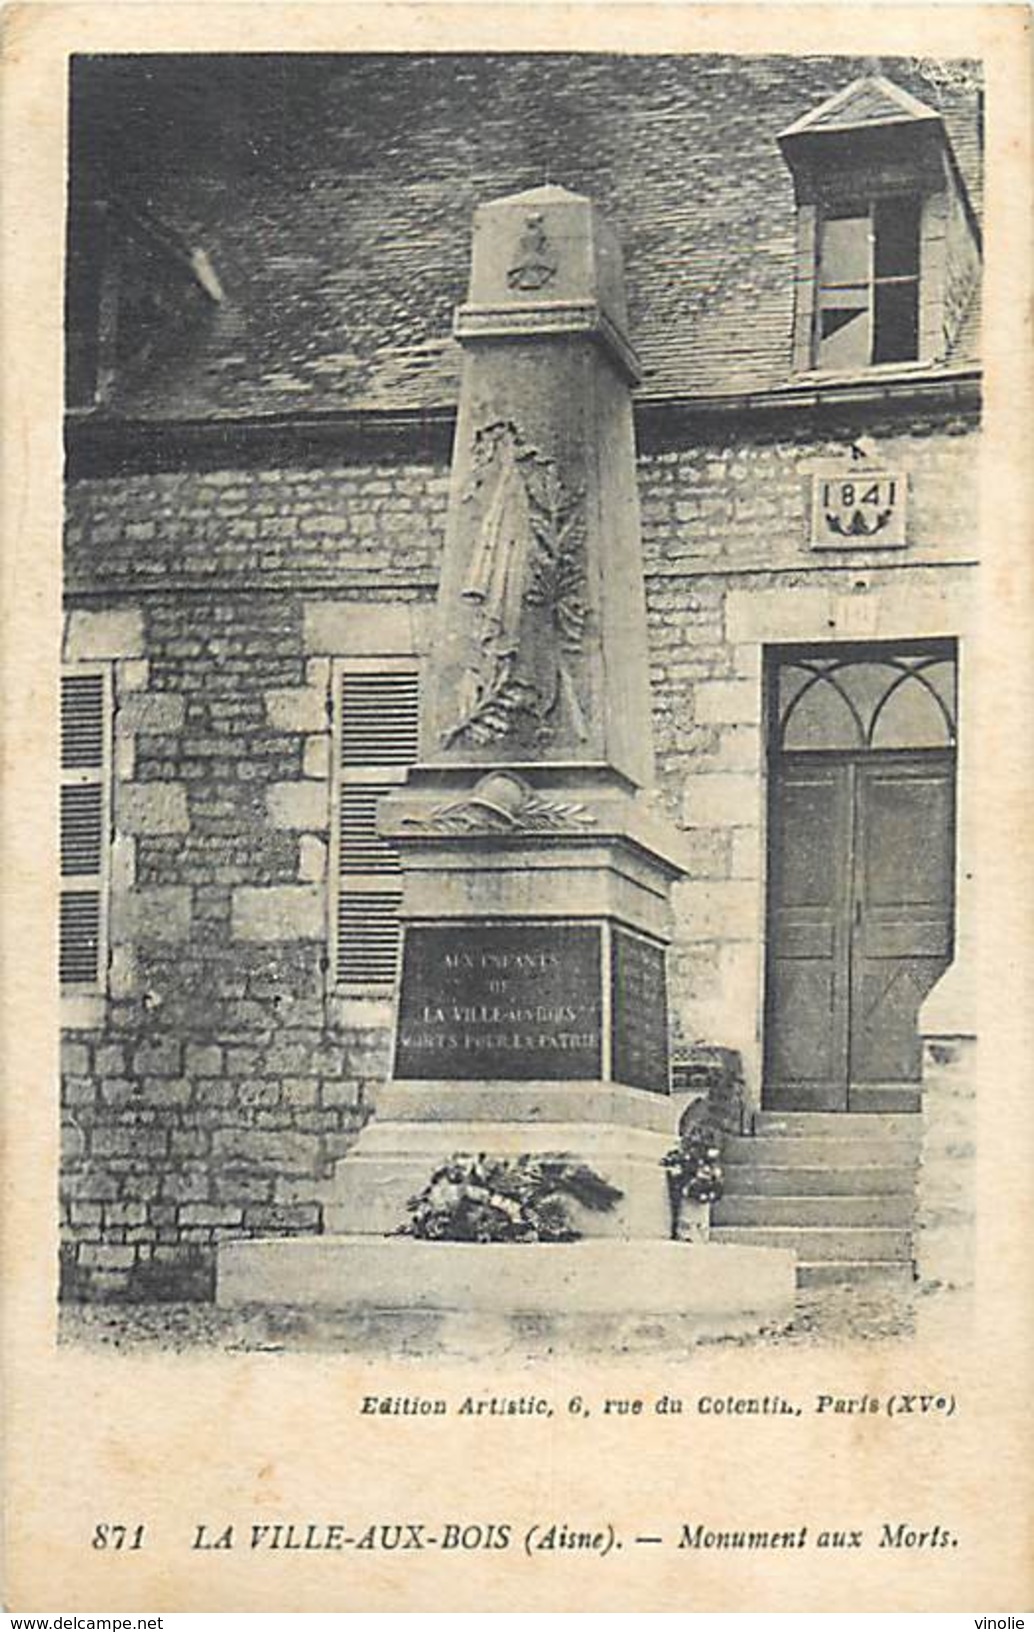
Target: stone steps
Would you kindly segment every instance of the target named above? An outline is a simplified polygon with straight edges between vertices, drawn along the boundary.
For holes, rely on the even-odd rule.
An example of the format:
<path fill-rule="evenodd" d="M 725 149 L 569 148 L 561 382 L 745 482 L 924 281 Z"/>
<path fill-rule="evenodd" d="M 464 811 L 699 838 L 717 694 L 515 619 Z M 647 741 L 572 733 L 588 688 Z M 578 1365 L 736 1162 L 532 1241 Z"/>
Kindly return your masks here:
<path fill-rule="evenodd" d="M 830 1168 L 822 1166 L 807 1167 L 778 1165 L 768 1153 L 763 1153 L 763 1160 L 726 1169 L 726 1195 L 751 1196 L 826 1196 L 901 1195 L 914 1196 L 915 1164 L 893 1166 L 873 1165 Z"/>
<path fill-rule="evenodd" d="M 754 1114 L 753 1123 L 756 1136 L 778 1135 L 783 1137 L 830 1136 L 868 1139 L 872 1137 L 892 1139 L 897 1142 L 916 1144 L 921 1136 L 921 1118 L 907 1113 L 808 1112 L 786 1112 L 760 1111 Z"/>
<path fill-rule="evenodd" d="M 759 1225 L 764 1226 L 907 1228 L 911 1225 L 914 1208 L 913 1196 L 906 1192 L 895 1194 L 831 1195 L 823 1194 L 743 1195 L 737 1194 L 727 1195 L 712 1209 L 712 1224 L 723 1226 Z"/>
<path fill-rule="evenodd" d="M 874 1134 L 863 1137 L 847 1135 L 793 1136 L 772 1134 L 755 1136 L 735 1135 L 727 1139 L 724 1151 L 724 1163 L 727 1168 L 747 1164 L 777 1165 L 783 1167 L 822 1167 L 833 1168 L 875 1166 L 898 1166 L 913 1159 L 915 1147 L 910 1142 L 904 1145 L 892 1137 L 882 1137 Z"/>
<path fill-rule="evenodd" d="M 864 1260 L 828 1260 L 797 1264 L 797 1287 L 801 1288 L 876 1283 L 882 1286 L 887 1285 L 912 1286 L 914 1278 L 912 1261 Z"/>
<path fill-rule="evenodd" d="M 710 1239 L 717 1244 L 768 1246 L 795 1250 L 801 1264 L 825 1260 L 911 1261 L 911 1230 L 903 1228 L 773 1225 L 766 1223 L 712 1227 Z"/>
<path fill-rule="evenodd" d="M 912 1233 L 917 1165 L 922 1127 L 920 1117 L 906 1113 L 761 1112 L 753 1120 L 753 1134 L 728 1138 L 724 1152 L 725 1194 L 712 1210 L 712 1239 L 720 1242 L 791 1248 L 797 1252 L 799 1286 L 860 1283 L 882 1279 L 907 1283 L 912 1279 Z"/>

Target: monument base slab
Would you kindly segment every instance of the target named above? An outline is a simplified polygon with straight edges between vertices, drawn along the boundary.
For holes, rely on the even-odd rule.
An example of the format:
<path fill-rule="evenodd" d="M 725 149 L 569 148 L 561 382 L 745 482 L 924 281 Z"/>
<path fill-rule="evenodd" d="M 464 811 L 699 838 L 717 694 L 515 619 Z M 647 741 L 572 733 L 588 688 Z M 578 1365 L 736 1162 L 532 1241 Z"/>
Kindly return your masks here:
<path fill-rule="evenodd" d="M 225 1308 L 264 1303 L 394 1315 L 424 1312 L 463 1318 L 455 1334 L 458 1346 L 475 1346 L 478 1338 L 522 1323 L 526 1332 L 537 1322 L 596 1320 L 601 1346 L 608 1345 L 623 1322 L 672 1321 L 693 1337 L 733 1335 L 787 1323 L 794 1315 L 796 1254 L 783 1249 L 654 1241 L 582 1241 L 570 1244 L 474 1244 L 326 1235 L 222 1242 L 218 1255 L 217 1303 Z"/>

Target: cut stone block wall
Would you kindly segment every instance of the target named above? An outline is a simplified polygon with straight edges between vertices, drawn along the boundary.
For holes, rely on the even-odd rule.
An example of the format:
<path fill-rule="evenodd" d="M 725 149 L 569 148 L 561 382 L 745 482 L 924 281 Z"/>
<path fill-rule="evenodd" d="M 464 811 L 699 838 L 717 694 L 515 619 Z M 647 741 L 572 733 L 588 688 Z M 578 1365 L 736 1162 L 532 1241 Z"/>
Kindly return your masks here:
<path fill-rule="evenodd" d="M 114 662 L 116 782 L 109 995 L 69 1025 L 64 1054 L 64 1248 L 67 1287 L 78 1295 L 205 1295 L 216 1241 L 224 1236 L 318 1230 L 324 1183 L 362 1125 L 387 1065 L 389 1005 L 382 994 L 348 1001 L 326 993 L 331 658 L 419 652 L 427 646 L 449 478 L 445 462 L 341 462 L 271 469 L 173 471 L 81 480 L 70 486 L 67 509 L 68 656 Z M 814 459 L 847 458 L 860 424 L 821 434 L 701 435 L 693 448 L 643 453 L 640 470 L 660 800 L 684 829 L 692 870 L 675 894 L 675 937 L 670 958 L 671 1012 L 676 1044 L 718 1044 L 742 1054 L 750 1096 L 758 1096 L 765 878 L 762 650 L 767 642 L 959 633 L 976 539 L 973 425 L 954 417 L 866 426 L 887 459 L 911 471 L 912 542 L 906 552 L 815 558 L 805 540 L 809 470 Z"/>
<path fill-rule="evenodd" d="M 914 1242 L 918 1277 L 926 1285 L 960 1288 L 972 1286 L 974 1271 L 975 1230 L 976 1102 L 975 1096 L 976 1040 L 965 1037 L 924 1038 L 922 1115 L 923 1127 Z"/>

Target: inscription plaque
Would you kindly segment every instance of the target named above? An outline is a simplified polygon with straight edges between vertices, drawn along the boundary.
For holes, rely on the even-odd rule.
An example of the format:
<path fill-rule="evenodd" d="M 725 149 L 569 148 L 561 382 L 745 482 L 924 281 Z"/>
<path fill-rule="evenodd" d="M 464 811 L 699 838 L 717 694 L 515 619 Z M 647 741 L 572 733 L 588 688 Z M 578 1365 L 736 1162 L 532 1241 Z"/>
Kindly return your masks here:
<path fill-rule="evenodd" d="M 668 1031 L 664 950 L 662 946 L 615 927 L 612 936 L 612 1067 L 614 1080 L 632 1086 L 663 1093 L 668 1093 Z"/>
<path fill-rule="evenodd" d="M 599 925 L 473 923 L 408 927 L 405 933 L 394 1072 L 395 1078 L 538 1080 L 598 1079 L 602 1071 L 601 931 Z"/>

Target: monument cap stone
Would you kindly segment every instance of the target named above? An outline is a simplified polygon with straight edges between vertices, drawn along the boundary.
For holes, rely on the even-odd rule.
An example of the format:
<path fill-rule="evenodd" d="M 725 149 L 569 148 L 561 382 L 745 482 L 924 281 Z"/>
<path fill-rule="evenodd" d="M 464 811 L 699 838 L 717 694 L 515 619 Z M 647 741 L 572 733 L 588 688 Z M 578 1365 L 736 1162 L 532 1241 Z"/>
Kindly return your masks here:
<path fill-rule="evenodd" d="M 475 213 L 469 301 L 456 314 L 455 329 L 459 339 L 541 335 L 588 334 L 598 340 L 630 381 L 639 381 L 639 364 L 627 337 L 627 315 L 621 254 L 618 239 L 591 199 L 549 183 L 481 205 Z"/>

